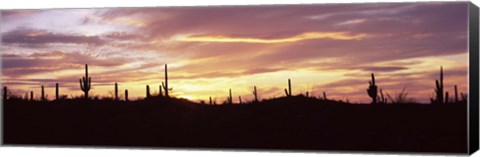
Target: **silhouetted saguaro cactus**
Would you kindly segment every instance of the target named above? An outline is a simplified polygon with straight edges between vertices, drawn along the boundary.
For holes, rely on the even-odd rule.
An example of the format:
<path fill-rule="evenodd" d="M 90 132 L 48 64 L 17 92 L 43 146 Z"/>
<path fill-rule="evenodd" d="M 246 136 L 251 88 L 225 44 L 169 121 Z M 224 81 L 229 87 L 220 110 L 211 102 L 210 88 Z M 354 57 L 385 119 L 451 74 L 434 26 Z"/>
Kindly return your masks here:
<path fill-rule="evenodd" d="M 328 100 L 327 97 L 326 93 L 327 92 L 323 91 L 323 96 L 324 100 Z"/>
<path fill-rule="evenodd" d="M 254 101 L 257 102 L 258 102 L 257 89 L 255 85 L 254 87 L 253 93 L 254 97 Z"/>
<path fill-rule="evenodd" d="M 454 94 L 455 98 L 453 99 L 455 99 L 455 103 L 458 103 L 459 99 L 458 98 L 458 94 L 457 85 L 455 85 L 454 88 Z"/>
<path fill-rule="evenodd" d="M 233 102 L 232 95 L 232 91 L 233 90 L 229 89 L 229 95 L 228 100 L 228 104 L 232 104 Z"/>
<path fill-rule="evenodd" d="M 114 92 L 115 96 L 114 94 L 114 100 L 116 100 L 117 102 L 118 98 L 118 84 L 119 83 L 115 82 L 114 87 Z"/>
<path fill-rule="evenodd" d="M 309 95 L 309 92 L 307 90 L 306 92 L 306 96 L 308 99 Z"/>
<path fill-rule="evenodd" d="M 7 99 L 8 93 L 7 95 L 8 91 L 7 86 L 4 86 L 3 91 L 3 98 L 2 96 L 4 103 Z"/>
<path fill-rule="evenodd" d="M 45 95 L 44 91 L 44 87 L 42 84 L 41 89 L 41 101 L 45 101 Z"/>
<path fill-rule="evenodd" d="M 125 101 L 129 101 L 128 96 L 128 90 L 126 88 L 125 93 Z"/>
<path fill-rule="evenodd" d="M 375 83 L 375 78 L 373 72 L 371 75 L 371 81 L 369 81 L 369 88 L 367 90 L 368 95 L 372 98 L 372 104 L 376 104 L 377 102 L 377 88 L 378 88 L 376 84 Z"/>
<path fill-rule="evenodd" d="M 55 94 L 56 100 L 59 100 L 59 85 L 60 84 L 56 83 L 55 90 Z"/>
<path fill-rule="evenodd" d="M 291 81 L 292 80 L 288 79 L 288 91 L 286 87 L 285 90 L 284 88 L 286 96 L 288 97 L 292 96 L 291 85 Z"/>
<path fill-rule="evenodd" d="M 85 75 L 80 81 L 79 80 L 81 89 L 84 93 L 85 100 L 86 99 L 88 99 L 88 93 L 91 88 L 91 79 L 92 78 L 88 77 L 88 66 L 89 65 L 85 64 Z"/>
<path fill-rule="evenodd" d="M 34 99 L 33 91 L 31 91 L 30 94 L 30 101 L 33 101 Z"/>
<path fill-rule="evenodd" d="M 242 104 L 242 100 L 240 95 L 239 98 L 239 104 Z"/>
<path fill-rule="evenodd" d="M 150 96 L 150 90 L 149 85 L 146 85 L 146 97 L 149 98 L 150 98 L 151 94 Z"/>
<path fill-rule="evenodd" d="M 163 85 L 163 81 L 162 83 L 163 87 L 164 85 L 165 95 L 167 97 L 169 97 L 169 93 L 168 82 L 168 75 L 167 64 L 165 64 L 165 71 L 164 69 L 165 77 L 165 84 Z"/>
<path fill-rule="evenodd" d="M 443 79 L 443 66 L 441 66 L 440 71 L 440 80 L 435 80 L 436 86 L 435 91 L 436 95 L 436 99 L 435 102 L 439 104 L 443 104 L 444 102 L 444 94 L 443 96 L 444 92 Z"/>
<path fill-rule="evenodd" d="M 288 79 L 288 86 L 289 96 L 292 96 L 292 90 L 291 85 L 291 81 L 292 80 Z"/>
<path fill-rule="evenodd" d="M 212 105 L 212 99 L 213 98 L 209 97 L 209 105 Z"/>

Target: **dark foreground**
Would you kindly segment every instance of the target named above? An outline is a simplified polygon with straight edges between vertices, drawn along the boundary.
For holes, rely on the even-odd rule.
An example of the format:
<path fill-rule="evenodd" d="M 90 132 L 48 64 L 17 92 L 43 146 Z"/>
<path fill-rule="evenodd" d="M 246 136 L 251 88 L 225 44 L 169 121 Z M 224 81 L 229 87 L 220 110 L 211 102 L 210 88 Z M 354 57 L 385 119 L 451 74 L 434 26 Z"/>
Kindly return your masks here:
<path fill-rule="evenodd" d="M 31 102 L 20 100 L 6 100 L 4 107 L 4 144 L 87 146 L 121 146 L 162 147 L 208 148 L 271 149 L 296 150 L 331 150 L 366 151 L 460 153 L 467 153 L 467 135 L 466 104 L 431 105 L 413 104 L 394 105 L 390 104 L 372 105 L 347 104 L 338 102 L 320 100 L 298 96 L 299 97 L 282 98 L 244 105 L 232 105 L 212 106 L 195 104 L 185 100 L 156 98 L 126 103 L 106 100 L 87 101 L 77 100 L 63 100 L 55 102 Z"/>

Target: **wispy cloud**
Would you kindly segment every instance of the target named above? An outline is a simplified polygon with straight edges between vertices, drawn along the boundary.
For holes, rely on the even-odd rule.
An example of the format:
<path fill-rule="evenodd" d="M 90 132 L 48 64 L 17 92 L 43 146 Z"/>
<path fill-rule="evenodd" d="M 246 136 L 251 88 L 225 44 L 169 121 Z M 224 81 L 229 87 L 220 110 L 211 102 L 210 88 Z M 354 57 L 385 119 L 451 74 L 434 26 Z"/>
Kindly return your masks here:
<path fill-rule="evenodd" d="M 272 39 L 250 38 L 233 37 L 215 36 L 190 36 L 183 38 L 176 39 L 179 41 L 198 42 L 236 42 L 257 43 L 276 43 L 295 42 L 304 40 L 315 39 L 322 39 L 345 40 L 355 40 L 362 39 L 368 36 L 365 34 L 359 34 L 353 35 L 347 32 L 306 32 L 301 34 L 286 38 Z"/>
<path fill-rule="evenodd" d="M 40 30 L 34 29 L 23 28 L 15 30 L 8 32 L 2 33 L 2 44 L 16 44 L 20 46 L 33 47 L 39 47 L 44 46 L 47 44 L 57 43 L 72 44 L 88 44 L 98 46 L 106 43 L 97 36 L 87 36 L 79 34 L 70 34 L 56 33 L 50 32 L 46 30 Z"/>

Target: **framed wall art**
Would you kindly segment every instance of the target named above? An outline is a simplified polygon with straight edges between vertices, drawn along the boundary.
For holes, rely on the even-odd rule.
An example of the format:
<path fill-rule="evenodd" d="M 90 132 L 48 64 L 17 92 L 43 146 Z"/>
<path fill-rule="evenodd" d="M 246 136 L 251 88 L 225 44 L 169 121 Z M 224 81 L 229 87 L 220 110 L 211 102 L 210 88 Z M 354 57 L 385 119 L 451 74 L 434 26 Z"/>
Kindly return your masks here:
<path fill-rule="evenodd" d="M 471 154 L 478 149 L 479 90 L 478 7 L 467 1 L 449 2 L 423 2 L 269 5 L 154 7 L 60 9 L 23 9 L 1 10 L 0 30 L 1 34 L 2 144 L 10 146 L 40 146 L 201 149 L 215 149 L 313 151 L 349 151 L 401 153 L 428 153 Z"/>

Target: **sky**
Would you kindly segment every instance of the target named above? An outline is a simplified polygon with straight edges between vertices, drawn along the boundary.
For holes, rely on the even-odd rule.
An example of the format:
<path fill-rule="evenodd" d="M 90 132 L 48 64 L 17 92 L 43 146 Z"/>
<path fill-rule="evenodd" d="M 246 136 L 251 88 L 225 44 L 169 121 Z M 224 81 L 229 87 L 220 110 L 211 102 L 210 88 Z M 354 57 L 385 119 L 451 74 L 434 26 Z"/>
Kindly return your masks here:
<path fill-rule="evenodd" d="M 346 4 L 230 6 L 190 7 L 110 8 L 76 9 L 1 10 L 0 30 L 1 40 L 2 84 L 8 87 L 13 93 L 21 95 L 30 91 L 40 94 L 40 88 L 43 84 L 49 99 L 53 99 L 55 83 L 60 83 L 60 94 L 70 97 L 83 95 L 78 80 L 84 76 L 84 65 L 89 64 L 89 75 L 92 79 L 92 89 L 89 94 L 107 98 L 113 95 L 114 83 L 118 81 L 120 94 L 128 88 L 130 98 L 145 98 L 145 86 L 149 85 L 152 93 L 157 93 L 159 86 L 164 79 L 164 65 L 168 63 L 169 83 L 172 95 L 196 101 L 207 100 L 211 97 L 218 102 L 224 102 L 231 88 L 236 103 L 240 95 L 245 102 L 253 99 L 252 90 L 256 85 L 260 99 L 283 97 L 290 78 L 294 95 L 307 92 L 311 95 L 320 97 L 325 90 L 328 99 L 345 100 L 367 104 L 371 100 L 366 91 L 371 72 L 375 74 L 378 88 L 393 96 L 405 88 L 410 98 L 426 103 L 434 96 L 435 81 L 439 76 L 440 65 L 444 68 L 445 90 L 453 94 L 453 86 L 457 84 L 459 92 L 467 93 L 468 59 L 468 2 L 420 2 L 416 3 L 380 3 Z"/>

